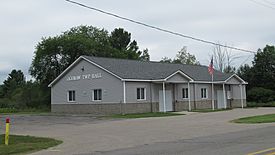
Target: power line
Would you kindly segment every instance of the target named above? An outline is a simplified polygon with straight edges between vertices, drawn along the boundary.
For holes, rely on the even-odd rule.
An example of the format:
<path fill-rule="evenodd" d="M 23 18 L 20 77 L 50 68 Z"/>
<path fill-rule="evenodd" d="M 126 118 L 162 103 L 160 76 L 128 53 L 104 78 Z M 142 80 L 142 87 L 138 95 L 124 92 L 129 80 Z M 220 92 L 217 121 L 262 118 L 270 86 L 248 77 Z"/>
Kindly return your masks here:
<path fill-rule="evenodd" d="M 248 0 L 254 3 L 262 6 L 267 8 L 275 10 L 275 8 L 265 3 L 256 1 L 257 0 Z M 266 2 L 267 2 L 267 1 L 266 0 Z M 270 3 L 270 2 L 269 1 L 269 3 Z"/>
<path fill-rule="evenodd" d="M 214 45 L 232 49 L 232 50 L 236 50 L 251 53 L 257 53 L 257 52 L 250 50 L 240 48 L 231 46 L 229 46 L 221 44 L 206 40 L 191 36 L 176 32 L 169 30 L 154 26 L 138 21 L 128 18 L 109 12 L 93 7 L 89 6 L 86 5 L 75 1 L 69 0 L 64 0 L 70 3 L 72 3 L 88 9 L 92 10 L 118 18 L 124 20 L 140 25 L 164 32 L 174 35 L 193 40 L 200 42 L 201 42 Z"/>
<path fill-rule="evenodd" d="M 271 2 L 267 0 L 262 0 L 271 5 L 275 5 L 275 3 Z"/>
<path fill-rule="evenodd" d="M 251 55 L 247 57 L 239 66 L 240 67 L 241 66 L 248 61 L 251 57 L 252 56 L 254 55 Z"/>

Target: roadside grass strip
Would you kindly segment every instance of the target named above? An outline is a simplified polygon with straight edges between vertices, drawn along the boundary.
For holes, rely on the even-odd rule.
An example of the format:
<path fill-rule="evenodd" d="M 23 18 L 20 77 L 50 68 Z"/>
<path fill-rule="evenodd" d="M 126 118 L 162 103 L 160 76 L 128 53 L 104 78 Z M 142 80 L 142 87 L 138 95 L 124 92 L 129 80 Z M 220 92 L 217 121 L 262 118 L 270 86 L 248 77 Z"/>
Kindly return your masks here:
<path fill-rule="evenodd" d="M 128 114 L 123 114 L 125 115 L 121 114 L 112 115 L 109 117 L 116 118 L 123 118 L 127 119 L 128 117 L 128 119 L 139 118 L 156 117 L 162 117 L 175 116 L 184 115 L 184 114 L 169 112 L 155 112 L 151 113 L 144 113 Z"/>
<path fill-rule="evenodd" d="M 46 138 L 29 136 L 15 135 L 10 135 L 9 138 L 9 145 L 5 145 L 4 142 L 5 135 L 1 134 L 3 135 L 0 135 L 1 139 L 0 148 L 0 155 L 6 155 L 21 154 L 25 154 L 38 151 L 44 149 L 58 145 L 62 143 L 62 141 L 53 139 L 51 138 Z"/>
<path fill-rule="evenodd" d="M 231 109 L 227 108 L 229 109 L 213 109 L 215 110 L 211 109 L 201 109 L 191 110 L 191 112 L 199 112 L 203 113 L 214 112 L 224 111 L 233 110 Z"/>
<path fill-rule="evenodd" d="M 263 150 L 262 150 L 255 152 L 253 152 L 246 155 L 275 155 L 275 148 L 271 148 Z"/>
<path fill-rule="evenodd" d="M 7 108 L 0 108 L 0 114 L 44 114 L 49 113 L 49 110 L 47 109 L 37 109 L 33 108 L 23 109 Z"/>
<path fill-rule="evenodd" d="M 275 114 L 267 114 L 265 115 L 261 115 L 249 117 L 240 118 L 232 121 L 230 122 L 241 123 L 245 123 L 249 124 L 258 123 L 274 123 L 275 121 Z"/>

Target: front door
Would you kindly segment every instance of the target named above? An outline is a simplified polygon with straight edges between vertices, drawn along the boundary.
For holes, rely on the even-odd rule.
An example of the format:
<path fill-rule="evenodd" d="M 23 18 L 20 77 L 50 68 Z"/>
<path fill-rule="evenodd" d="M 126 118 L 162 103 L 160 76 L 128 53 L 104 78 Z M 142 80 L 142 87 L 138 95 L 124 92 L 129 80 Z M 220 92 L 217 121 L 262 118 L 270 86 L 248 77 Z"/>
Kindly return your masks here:
<path fill-rule="evenodd" d="M 220 109 L 225 108 L 224 105 L 224 95 L 222 90 L 217 90 L 217 108 Z"/>
<path fill-rule="evenodd" d="M 173 111 L 172 100 L 172 94 L 171 90 L 165 90 L 165 105 L 164 105 L 163 98 L 163 90 L 160 90 L 159 93 L 159 111 L 162 112 L 164 111 L 164 107 L 165 106 L 166 111 Z"/>

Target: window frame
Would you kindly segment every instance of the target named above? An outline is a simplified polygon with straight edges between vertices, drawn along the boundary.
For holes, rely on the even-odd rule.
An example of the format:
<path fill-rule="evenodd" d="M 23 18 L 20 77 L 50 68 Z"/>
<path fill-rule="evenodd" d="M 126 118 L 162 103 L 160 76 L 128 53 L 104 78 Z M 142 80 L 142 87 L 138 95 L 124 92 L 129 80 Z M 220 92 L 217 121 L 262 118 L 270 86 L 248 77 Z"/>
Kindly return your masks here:
<path fill-rule="evenodd" d="M 68 90 L 67 93 L 67 102 L 76 102 L 76 91 L 74 90 Z M 70 100 L 70 92 L 72 92 L 71 96 L 72 95 L 71 97 L 73 98 Z"/>
<path fill-rule="evenodd" d="M 184 87 L 183 89 L 182 87 L 182 99 L 189 99 L 189 92 L 188 88 Z"/>
<path fill-rule="evenodd" d="M 146 100 L 146 88 L 145 87 L 139 87 L 136 89 L 136 98 L 138 101 L 143 101 Z M 142 91 L 141 90 L 143 90 L 143 96 L 144 98 L 141 98 L 142 97 Z M 138 92 L 139 92 L 139 95 L 138 95 Z M 139 91 L 138 90 L 139 90 Z M 139 97 L 139 98 L 138 98 Z"/>
<path fill-rule="evenodd" d="M 201 99 L 208 99 L 208 92 L 207 88 L 201 88 Z M 204 95 L 205 95 L 205 96 L 204 97 Z"/>
<path fill-rule="evenodd" d="M 103 89 L 92 89 L 92 98 L 91 96 L 92 101 L 99 102 L 101 102 L 103 97 L 102 90 Z M 100 99 L 96 99 L 95 101 L 95 91 L 97 91 L 96 95 L 97 93 L 97 97 L 101 98 Z M 100 95 L 99 97 L 98 94 L 99 90 L 101 92 L 99 93 Z"/>

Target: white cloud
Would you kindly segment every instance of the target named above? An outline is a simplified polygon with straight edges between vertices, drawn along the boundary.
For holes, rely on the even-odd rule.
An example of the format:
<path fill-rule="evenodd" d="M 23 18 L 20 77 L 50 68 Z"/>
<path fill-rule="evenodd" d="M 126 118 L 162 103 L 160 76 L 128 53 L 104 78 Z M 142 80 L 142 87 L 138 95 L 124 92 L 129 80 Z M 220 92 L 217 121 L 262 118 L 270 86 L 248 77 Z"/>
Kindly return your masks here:
<path fill-rule="evenodd" d="M 38 1 L 32 0 L 14 0 L 12 1 L 3 1 L 0 6 L 1 21 L 0 38 L 0 70 L 1 72 L 0 83 L 6 78 L 5 74 L 9 73 L 13 68 L 20 69 L 26 74 L 31 63 L 36 44 L 44 37 L 57 35 L 66 30 L 74 26 L 83 25 L 91 25 L 106 29 L 110 31 L 117 27 L 122 27 L 132 33 L 132 38 L 136 40 L 141 48 L 148 48 L 152 60 L 158 60 L 165 56 L 172 57 L 184 46 L 188 46 L 188 50 L 198 58 L 201 63 L 208 65 L 209 55 L 212 50 L 212 46 L 161 32 L 137 25 L 71 4 L 65 1 L 45 0 Z M 218 41 L 246 49 L 255 50 L 262 48 L 267 44 L 275 44 L 274 40 L 275 10 L 269 9 L 258 5 L 249 1 L 241 1 L 235 0 L 231 1 L 221 0 L 210 0 L 206 1 L 202 0 L 185 1 L 179 0 L 172 1 L 160 0 L 147 1 L 141 0 L 133 2 L 125 0 L 115 1 L 103 0 L 99 1 L 91 0 L 80 0 L 78 1 L 98 8 L 153 25 L 168 29 L 185 34 L 213 41 Z M 240 52 L 234 50 L 234 53 L 239 54 Z M 239 62 L 244 61 L 244 58 L 239 60 Z"/>

